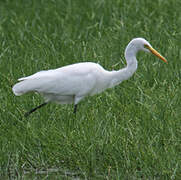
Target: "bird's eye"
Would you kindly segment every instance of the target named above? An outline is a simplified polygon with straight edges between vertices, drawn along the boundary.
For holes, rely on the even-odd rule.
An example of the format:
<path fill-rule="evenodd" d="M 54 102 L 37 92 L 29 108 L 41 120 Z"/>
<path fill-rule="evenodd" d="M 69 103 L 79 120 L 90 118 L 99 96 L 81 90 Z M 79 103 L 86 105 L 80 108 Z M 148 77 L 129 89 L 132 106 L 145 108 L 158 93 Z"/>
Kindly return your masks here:
<path fill-rule="evenodd" d="M 144 48 L 148 48 L 147 49 L 150 47 L 146 44 L 144 44 Z"/>
<path fill-rule="evenodd" d="M 149 49 L 149 45 L 145 44 L 144 43 L 144 48 Z"/>

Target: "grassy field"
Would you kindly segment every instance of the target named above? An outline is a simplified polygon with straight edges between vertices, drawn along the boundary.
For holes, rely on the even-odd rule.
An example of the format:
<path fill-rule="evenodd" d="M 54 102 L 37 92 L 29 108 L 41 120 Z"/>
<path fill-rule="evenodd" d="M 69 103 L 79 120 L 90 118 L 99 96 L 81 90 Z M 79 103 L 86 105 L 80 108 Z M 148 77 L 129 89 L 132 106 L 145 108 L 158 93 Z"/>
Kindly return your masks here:
<path fill-rule="evenodd" d="M 180 10 L 181 0 L 141 0 L 137 1 L 129 0 L 66 0 L 23 0 L 15 1 L 5 0 L 0 2 L 0 179 L 138 179 L 181 179 L 181 60 L 181 14 Z M 159 60 L 150 54 L 138 53 L 139 68 L 133 77 L 112 89 L 107 90 L 102 94 L 87 98 L 79 104 L 77 116 L 73 114 L 73 105 L 62 105 L 50 104 L 34 113 L 28 118 L 24 118 L 24 113 L 43 102 L 43 98 L 36 94 L 28 94 L 17 98 L 12 92 L 11 87 L 16 83 L 18 78 L 30 75 L 41 70 L 52 69 L 73 63 L 87 61 L 98 62 L 105 68 L 109 70 L 123 68 L 126 63 L 124 57 L 124 50 L 129 41 L 135 37 L 144 37 L 169 61 L 168 65 Z"/>

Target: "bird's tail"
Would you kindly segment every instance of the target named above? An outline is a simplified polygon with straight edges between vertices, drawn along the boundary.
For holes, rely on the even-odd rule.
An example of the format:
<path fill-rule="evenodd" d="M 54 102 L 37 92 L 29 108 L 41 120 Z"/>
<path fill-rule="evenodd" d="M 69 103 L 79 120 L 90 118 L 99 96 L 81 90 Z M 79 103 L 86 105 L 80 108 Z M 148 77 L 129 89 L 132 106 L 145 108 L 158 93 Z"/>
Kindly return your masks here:
<path fill-rule="evenodd" d="M 45 90 L 47 86 L 46 87 L 46 83 L 48 85 L 51 80 L 51 79 L 47 78 L 50 76 L 47 76 L 47 72 L 51 72 L 51 70 L 47 71 L 41 71 L 34 74 L 30 76 L 20 78 L 20 79 L 17 80 L 21 82 L 18 82 L 18 83 L 14 85 L 12 89 L 15 95 L 18 96 L 19 96 L 28 92 L 37 91 L 39 92 L 40 88 L 41 90 Z"/>
<path fill-rule="evenodd" d="M 19 96 L 25 94 L 25 93 L 33 91 L 35 87 L 34 88 L 34 84 L 30 81 L 34 81 L 32 80 L 24 80 L 20 82 L 18 82 L 18 83 L 14 85 L 12 89 L 14 94 L 17 96 Z"/>

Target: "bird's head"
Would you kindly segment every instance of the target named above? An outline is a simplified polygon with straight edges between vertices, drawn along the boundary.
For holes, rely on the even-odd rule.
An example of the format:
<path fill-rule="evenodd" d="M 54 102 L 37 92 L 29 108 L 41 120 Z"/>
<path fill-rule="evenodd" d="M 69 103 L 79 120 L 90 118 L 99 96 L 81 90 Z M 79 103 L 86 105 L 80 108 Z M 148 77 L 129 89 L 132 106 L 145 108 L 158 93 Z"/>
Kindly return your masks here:
<path fill-rule="evenodd" d="M 144 50 L 142 51 L 148 52 L 153 54 L 159 58 L 166 63 L 168 63 L 166 59 L 158 52 L 154 49 L 148 41 L 143 38 L 135 38 L 131 41 L 130 42 L 127 47 L 128 49 L 132 49 L 135 53 L 139 51 L 140 50 Z"/>

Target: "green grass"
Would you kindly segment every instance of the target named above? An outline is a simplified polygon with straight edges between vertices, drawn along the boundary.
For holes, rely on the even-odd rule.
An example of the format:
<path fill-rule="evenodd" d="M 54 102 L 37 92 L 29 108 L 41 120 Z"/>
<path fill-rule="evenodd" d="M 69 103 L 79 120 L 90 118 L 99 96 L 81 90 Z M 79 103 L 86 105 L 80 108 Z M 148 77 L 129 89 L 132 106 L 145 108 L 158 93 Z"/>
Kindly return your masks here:
<path fill-rule="evenodd" d="M 0 179 L 75 179 L 177 179 L 181 179 L 181 58 L 181 15 L 180 10 L 181 4 L 180 0 L 157 0 L 153 1 L 147 0 L 134 1 L 115 0 L 111 1 L 101 0 L 66 0 L 34 0 L 30 1 L 24 0 L 15 1 L 5 0 L 0 2 Z M 60 67 L 68 64 L 85 61 L 98 62 L 108 70 L 125 67 L 124 50 L 129 41 L 135 37 L 144 37 L 162 54 L 168 59 L 168 65 L 149 54 L 139 53 L 138 57 L 139 63 L 139 68 L 132 78 L 113 89 L 109 89 L 102 94 L 87 98 L 79 104 L 77 116 L 72 115 L 73 106 L 50 104 L 34 113 L 28 118 L 24 118 L 24 113 L 43 102 L 42 98 L 35 94 L 29 94 L 19 97 L 14 96 L 11 89 L 12 85 L 16 83 L 18 78 L 30 75 L 38 71 Z"/>

